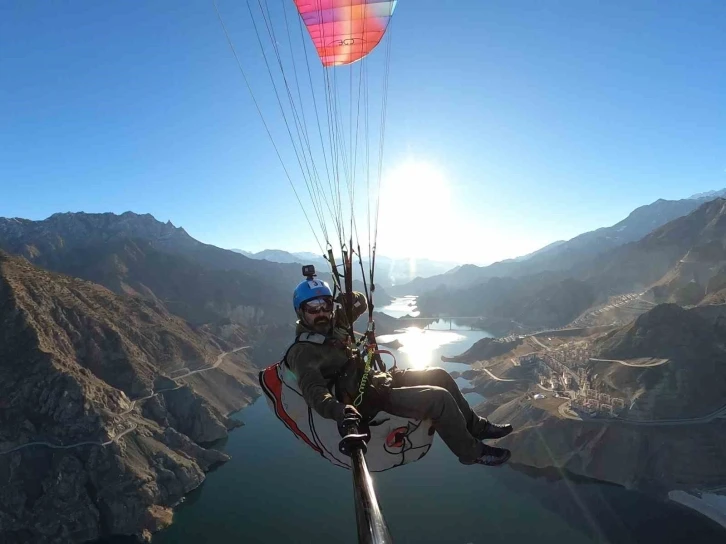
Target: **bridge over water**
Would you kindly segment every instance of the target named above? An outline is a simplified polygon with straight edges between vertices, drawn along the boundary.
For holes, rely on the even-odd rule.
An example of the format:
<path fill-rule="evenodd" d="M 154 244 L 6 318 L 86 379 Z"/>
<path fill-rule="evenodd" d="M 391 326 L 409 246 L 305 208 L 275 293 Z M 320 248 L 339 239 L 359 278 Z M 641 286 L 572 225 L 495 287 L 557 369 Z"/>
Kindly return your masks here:
<path fill-rule="evenodd" d="M 427 322 L 423 330 L 442 330 L 463 331 L 486 330 L 482 327 L 473 326 L 480 320 L 484 319 L 484 316 L 438 316 L 434 317 L 404 317 L 398 318 L 402 321 L 423 321 Z M 471 324 L 467 326 L 465 322 L 470 322 Z M 441 325 L 443 322 L 444 326 Z"/>

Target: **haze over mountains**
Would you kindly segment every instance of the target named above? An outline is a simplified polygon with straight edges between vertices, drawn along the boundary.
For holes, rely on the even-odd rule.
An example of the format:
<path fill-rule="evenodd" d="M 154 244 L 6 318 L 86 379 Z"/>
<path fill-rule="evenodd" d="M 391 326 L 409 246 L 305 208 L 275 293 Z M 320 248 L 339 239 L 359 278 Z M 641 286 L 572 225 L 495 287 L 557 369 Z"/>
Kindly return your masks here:
<path fill-rule="evenodd" d="M 611 296 L 641 291 L 652 302 L 698 303 L 706 294 L 713 295 L 726 285 L 724 273 L 724 227 L 720 218 L 724 215 L 724 199 L 693 200 L 700 205 L 687 215 L 681 216 L 657 228 L 637 241 L 622 244 L 594 255 L 572 254 L 574 263 L 566 269 L 551 270 L 545 261 L 532 274 L 487 278 L 476 281 L 472 279 L 472 268 L 462 288 L 460 271 L 450 275 L 413 282 L 422 287 L 423 281 L 432 282 L 459 274 L 456 282 L 439 283 L 435 291 L 424 292 L 419 298 L 419 305 L 424 315 L 444 314 L 481 316 L 509 320 L 529 328 L 564 326 L 595 304 L 605 303 Z M 486 269 L 475 269 L 478 275 Z"/>
<path fill-rule="evenodd" d="M 204 472 L 227 456 L 202 445 L 225 436 L 233 423 L 227 416 L 259 395 L 254 373 L 279 357 L 293 337 L 292 287 L 300 281 L 300 262 L 310 262 L 311 256 L 269 250 L 251 257 L 197 241 L 180 228 L 129 211 L 123 214 L 57 213 L 42 221 L 0 217 L 0 344 L 0 473 L 9 476 L 0 490 L 0 539 L 4 542 L 82 542 L 108 534 L 149 535 L 170 521 L 170 508 L 204 480 Z M 726 202 L 719 193 L 677 201 L 661 201 L 639 208 L 619 223 L 490 267 L 460 266 L 400 288 L 417 295 L 422 313 L 481 316 L 486 327 L 505 334 L 566 326 L 594 313 L 611 329 L 593 342 L 593 354 L 604 360 L 587 365 L 588 382 L 614 395 L 637 399 L 644 418 L 698 417 L 718 409 L 726 392 L 724 306 L 726 298 Z M 654 484 L 657 474 L 643 480 L 634 470 L 616 473 L 606 462 L 593 469 L 591 455 L 637 439 L 629 432 L 598 432 L 535 410 L 522 399 L 522 367 L 507 368 L 514 382 L 489 384 L 484 393 L 502 417 L 511 417 L 523 430 L 536 428 L 549 437 L 558 464 L 613 481 Z M 508 365 L 514 350 L 540 349 L 522 338 L 482 343 L 465 354 L 469 359 L 500 358 Z M 658 459 L 684 481 L 721 480 L 713 471 L 723 450 L 713 446 L 695 476 L 680 472 L 671 456 Z M 507 439 L 528 454 L 520 461 L 542 466 L 547 462 L 531 433 L 522 432 Z M 625 294 L 639 297 L 645 306 L 619 314 L 613 299 Z M 702 447 L 721 432 L 720 420 L 710 422 L 703 437 L 695 438 L 690 427 L 683 432 Z M 615 361 L 634 357 L 669 360 L 660 366 L 633 368 Z M 566 457 L 579 435 L 592 449 Z M 404 323 L 381 316 L 380 325 L 391 330 Z M 648 428 L 642 432 L 654 441 L 664 440 L 663 432 Z M 375 291 L 379 307 L 388 301 L 383 288 Z M 430 271 L 447 263 L 426 263 Z M 681 443 L 679 452 L 693 452 Z"/>
<path fill-rule="evenodd" d="M 688 214 L 709 200 L 726 195 L 726 188 L 703 195 L 695 195 L 690 198 L 672 201 L 660 199 L 650 204 L 639 207 L 622 220 L 614 225 L 582 234 L 568 241 L 558 241 L 528 255 L 513 259 L 502 261 L 488 266 L 464 265 L 443 275 L 417 279 L 410 283 L 390 289 L 392 295 L 417 294 L 442 286 L 459 288 L 466 287 L 493 277 L 515 277 L 535 274 L 546 271 L 564 270 L 616 247 L 639 240 L 657 228 L 677 218 Z"/>
<path fill-rule="evenodd" d="M 457 267 L 458 263 L 425 259 L 395 259 L 381 255 L 376 255 L 376 267 L 378 283 L 387 289 L 391 286 L 409 282 L 417 277 L 427 277 L 445 273 Z M 282 263 L 314 264 L 317 270 L 323 271 L 329 268 L 328 260 L 323 259 L 320 255 L 308 252 L 296 252 L 292 253 L 281 250 L 269 249 L 254 253 L 238 249 L 231 249 L 253 259 L 260 259 Z M 369 263 L 366 253 L 363 260 L 364 269 L 368 271 Z M 361 280 L 359 267 L 356 267 L 356 278 Z"/>

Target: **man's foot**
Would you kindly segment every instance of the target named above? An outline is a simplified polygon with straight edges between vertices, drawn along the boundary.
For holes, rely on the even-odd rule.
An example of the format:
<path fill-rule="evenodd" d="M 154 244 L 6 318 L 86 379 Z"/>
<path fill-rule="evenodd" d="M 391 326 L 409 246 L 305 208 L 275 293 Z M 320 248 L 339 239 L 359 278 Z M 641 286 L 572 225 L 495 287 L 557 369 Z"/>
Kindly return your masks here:
<path fill-rule="evenodd" d="M 501 448 L 492 447 L 485 445 L 483 445 L 484 450 L 481 456 L 476 461 L 475 463 L 490 466 L 497 466 L 505 463 L 511 456 L 510 450 Z"/>
<path fill-rule="evenodd" d="M 476 416 L 479 419 L 472 424 L 469 430 L 471 435 L 478 440 L 491 439 L 497 439 L 508 435 L 513 431 L 513 427 L 509 424 L 499 425 L 491 423 L 487 419 Z"/>
<path fill-rule="evenodd" d="M 510 450 L 488 446 L 482 443 L 482 453 L 478 458 L 471 462 L 466 462 L 459 460 L 464 464 L 479 464 L 489 466 L 496 466 L 504 464 L 511 456 Z"/>

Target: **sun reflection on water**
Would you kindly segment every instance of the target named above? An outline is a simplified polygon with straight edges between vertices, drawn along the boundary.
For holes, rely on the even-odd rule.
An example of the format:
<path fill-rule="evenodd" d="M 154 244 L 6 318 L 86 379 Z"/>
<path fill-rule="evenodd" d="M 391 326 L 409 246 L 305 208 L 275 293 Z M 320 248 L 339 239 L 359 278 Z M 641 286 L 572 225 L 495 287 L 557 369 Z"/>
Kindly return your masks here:
<path fill-rule="evenodd" d="M 397 340 L 402 345 L 396 350 L 400 353 L 405 354 L 408 362 L 407 367 L 416 369 L 440 365 L 440 359 L 433 356 L 437 349 L 445 345 L 463 340 L 465 337 L 454 332 L 437 330 L 425 330 L 415 327 L 409 327 L 398 333 L 379 337 L 378 339 L 381 344 L 386 344 Z"/>
<path fill-rule="evenodd" d="M 412 317 L 417 317 L 421 314 L 416 308 L 416 296 L 407 296 L 405 297 L 400 297 L 396 299 L 382 309 L 383 312 L 393 317 L 402 317 L 408 315 Z"/>

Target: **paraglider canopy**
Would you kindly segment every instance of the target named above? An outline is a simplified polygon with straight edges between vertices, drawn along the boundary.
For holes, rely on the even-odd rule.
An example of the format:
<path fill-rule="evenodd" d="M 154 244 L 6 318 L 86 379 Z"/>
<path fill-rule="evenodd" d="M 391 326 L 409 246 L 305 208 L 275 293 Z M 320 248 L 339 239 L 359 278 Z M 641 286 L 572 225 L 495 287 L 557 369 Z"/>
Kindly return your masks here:
<path fill-rule="evenodd" d="M 370 53 L 382 39 L 398 0 L 295 0 L 295 4 L 316 48 L 324 67 L 352 64 Z"/>

